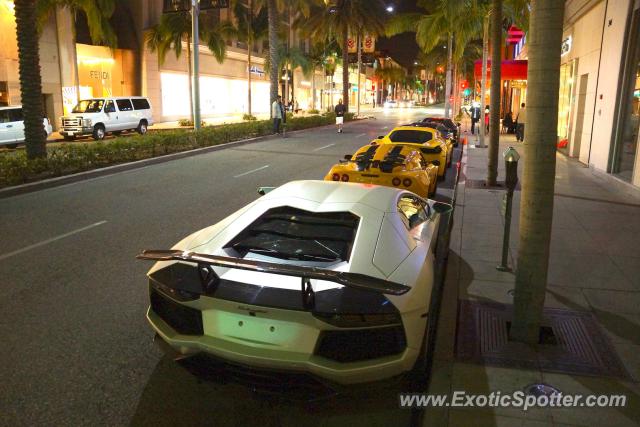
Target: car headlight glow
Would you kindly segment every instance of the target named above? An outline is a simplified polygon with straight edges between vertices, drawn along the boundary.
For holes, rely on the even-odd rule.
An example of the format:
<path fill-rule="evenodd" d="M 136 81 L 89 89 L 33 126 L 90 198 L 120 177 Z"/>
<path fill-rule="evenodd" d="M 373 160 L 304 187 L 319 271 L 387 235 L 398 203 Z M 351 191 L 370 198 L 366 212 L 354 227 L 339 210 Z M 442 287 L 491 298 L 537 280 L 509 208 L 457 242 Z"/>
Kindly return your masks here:
<path fill-rule="evenodd" d="M 92 125 L 92 121 L 91 119 L 87 119 L 83 118 L 82 121 L 83 126 L 90 126 Z"/>

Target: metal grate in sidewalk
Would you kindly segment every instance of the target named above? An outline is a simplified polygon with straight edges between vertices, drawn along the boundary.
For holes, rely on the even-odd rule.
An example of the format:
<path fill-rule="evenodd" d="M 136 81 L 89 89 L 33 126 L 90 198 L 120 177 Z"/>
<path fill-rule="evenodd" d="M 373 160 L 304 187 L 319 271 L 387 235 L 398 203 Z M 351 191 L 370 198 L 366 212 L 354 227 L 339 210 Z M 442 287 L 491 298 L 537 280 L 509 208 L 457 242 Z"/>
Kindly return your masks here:
<path fill-rule="evenodd" d="M 490 302 L 462 300 L 459 303 L 456 345 L 456 360 L 511 368 L 536 369 L 553 372 L 613 377 L 630 380 L 629 376 L 609 340 L 604 334 L 590 312 L 559 309 L 545 309 L 543 317 L 543 343 L 535 346 L 509 341 L 508 336 L 513 306 Z"/>

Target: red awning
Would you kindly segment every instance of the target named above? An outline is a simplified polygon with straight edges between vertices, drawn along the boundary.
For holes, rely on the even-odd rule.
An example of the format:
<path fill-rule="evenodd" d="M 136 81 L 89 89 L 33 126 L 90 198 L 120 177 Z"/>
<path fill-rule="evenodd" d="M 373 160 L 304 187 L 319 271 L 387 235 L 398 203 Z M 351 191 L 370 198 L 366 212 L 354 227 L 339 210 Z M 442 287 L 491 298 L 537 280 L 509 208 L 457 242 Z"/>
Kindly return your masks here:
<path fill-rule="evenodd" d="M 501 80 L 527 80 L 527 68 L 528 60 L 503 60 L 501 63 Z M 479 81 L 482 77 L 482 60 L 477 60 L 474 64 L 474 75 Z M 490 79 L 491 73 L 491 61 L 487 61 L 487 78 Z"/>

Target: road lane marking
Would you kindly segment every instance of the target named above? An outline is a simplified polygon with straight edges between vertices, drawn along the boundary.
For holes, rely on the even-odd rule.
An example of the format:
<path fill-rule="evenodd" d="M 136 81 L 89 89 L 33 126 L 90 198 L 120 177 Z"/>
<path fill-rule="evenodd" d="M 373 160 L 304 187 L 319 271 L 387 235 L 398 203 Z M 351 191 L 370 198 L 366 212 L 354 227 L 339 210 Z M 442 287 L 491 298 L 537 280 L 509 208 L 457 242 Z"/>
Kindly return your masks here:
<path fill-rule="evenodd" d="M 322 150 L 336 145 L 337 144 L 334 143 L 321 147 L 318 148 L 311 151 L 315 151 L 314 152 Z"/>
<path fill-rule="evenodd" d="M 80 233 L 107 223 L 107 221 L 105 220 L 87 226 L 82 228 L 77 229 L 67 233 L 51 238 L 15 251 L 0 255 L 0 261 L 8 258 L 28 251 L 71 236 Z"/>
<path fill-rule="evenodd" d="M 265 166 L 260 167 L 246 172 L 238 175 L 234 176 L 234 178 L 238 178 L 263 170 L 269 167 L 269 165 L 265 165 Z"/>
<path fill-rule="evenodd" d="M 357 134 L 356 138 L 359 138 L 368 134 L 364 133 L 362 133 L 358 135 Z"/>

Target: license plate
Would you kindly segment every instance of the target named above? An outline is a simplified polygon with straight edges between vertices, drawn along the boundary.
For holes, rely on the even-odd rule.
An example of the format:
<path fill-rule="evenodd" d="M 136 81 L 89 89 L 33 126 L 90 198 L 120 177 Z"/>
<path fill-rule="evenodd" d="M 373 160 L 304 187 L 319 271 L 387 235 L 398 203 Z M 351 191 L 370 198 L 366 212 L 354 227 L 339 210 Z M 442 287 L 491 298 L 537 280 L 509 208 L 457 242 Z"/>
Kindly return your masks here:
<path fill-rule="evenodd" d="M 76 133 L 74 132 L 69 132 L 69 131 L 65 133 L 69 136 L 72 136 Z"/>

